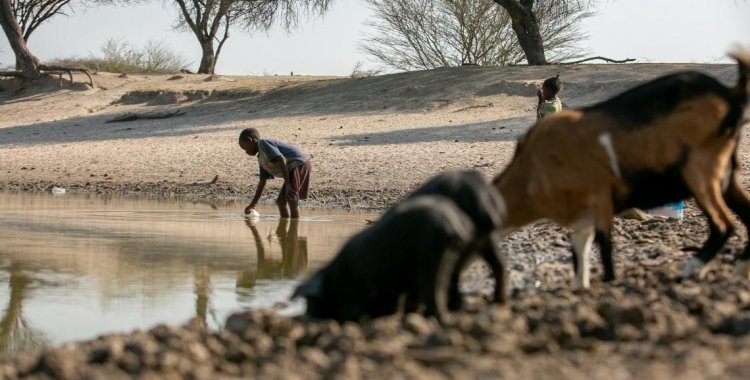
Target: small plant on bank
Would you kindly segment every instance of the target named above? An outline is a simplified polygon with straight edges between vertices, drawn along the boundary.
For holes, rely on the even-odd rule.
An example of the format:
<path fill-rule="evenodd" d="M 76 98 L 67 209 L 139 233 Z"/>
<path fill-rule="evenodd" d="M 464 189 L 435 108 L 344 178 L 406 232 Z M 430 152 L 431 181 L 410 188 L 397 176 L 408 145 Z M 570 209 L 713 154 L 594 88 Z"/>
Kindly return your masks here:
<path fill-rule="evenodd" d="M 370 77 L 378 75 L 382 73 L 382 71 L 377 69 L 365 69 L 362 61 L 358 61 L 355 65 L 349 78 L 361 78 Z"/>
<path fill-rule="evenodd" d="M 166 43 L 162 41 L 148 41 L 143 48 L 139 48 L 126 41 L 109 38 L 101 48 L 102 56 L 91 56 L 87 58 L 65 58 L 55 60 L 53 64 L 86 68 L 87 70 L 120 73 L 176 73 L 184 70 L 192 64 L 181 55 L 170 50 Z"/>

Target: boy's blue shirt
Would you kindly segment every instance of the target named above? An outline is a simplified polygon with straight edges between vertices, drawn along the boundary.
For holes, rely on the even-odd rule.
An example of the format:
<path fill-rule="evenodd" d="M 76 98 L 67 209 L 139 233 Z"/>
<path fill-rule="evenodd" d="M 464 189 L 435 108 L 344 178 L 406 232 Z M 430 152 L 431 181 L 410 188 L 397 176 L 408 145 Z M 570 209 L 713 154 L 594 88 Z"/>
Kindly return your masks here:
<path fill-rule="evenodd" d="M 281 167 L 272 162 L 275 157 L 283 156 L 291 167 L 297 166 L 310 159 L 297 148 L 289 144 L 273 139 L 260 139 L 258 142 L 259 152 L 258 150 L 259 173 L 261 179 L 271 179 L 282 176 Z"/>

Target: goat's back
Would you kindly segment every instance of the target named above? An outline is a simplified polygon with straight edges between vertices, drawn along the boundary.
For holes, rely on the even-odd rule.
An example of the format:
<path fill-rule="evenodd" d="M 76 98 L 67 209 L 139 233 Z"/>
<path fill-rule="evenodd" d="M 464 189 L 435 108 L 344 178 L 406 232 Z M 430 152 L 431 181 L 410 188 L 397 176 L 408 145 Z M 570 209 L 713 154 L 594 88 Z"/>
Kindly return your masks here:
<path fill-rule="evenodd" d="M 581 109 L 587 113 L 594 113 L 601 112 L 617 122 L 621 128 L 643 128 L 653 124 L 657 120 L 675 113 L 678 108 L 699 99 L 709 96 L 718 98 L 728 105 L 734 102 L 731 90 L 712 77 L 695 71 L 684 71 L 661 77 L 636 87 L 603 102 Z"/>
<path fill-rule="evenodd" d="M 429 180 L 410 194 L 409 198 L 427 195 L 440 195 L 448 198 L 456 204 L 473 222 L 477 233 L 483 235 L 492 231 L 500 225 L 504 211 L 504 207 L 496 191 L 477 170 L 453 170 L 443 172 Z"/>

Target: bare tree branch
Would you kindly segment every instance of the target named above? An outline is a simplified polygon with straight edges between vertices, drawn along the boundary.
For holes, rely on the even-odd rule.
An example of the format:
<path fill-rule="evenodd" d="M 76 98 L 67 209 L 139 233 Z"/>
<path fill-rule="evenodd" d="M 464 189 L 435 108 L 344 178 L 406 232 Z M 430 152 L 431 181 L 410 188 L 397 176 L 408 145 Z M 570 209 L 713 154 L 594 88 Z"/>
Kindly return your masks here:
<path fill-rule="evenodd" d="M 594 57 L 591 57 L 571 62 L 562 62 L 556 63 L 554 64 L 565 65 L 579 64 L 581 63 L 594 60 L 601 60 L 605 61 L 609 63 L 625 63 L 634 61 L 636 60 L 632 58 L 628 58 L 621 60 L 616 60 L 604 57 L 598 56 Z"/>
<path fill-rule="evenodd" d="M 11 5 L 25 41 L 28 41 L 32 33 L 44 22 L 57 15 L 66 15 L 61 9 L 70 4 L 72 0 L 11 0 Z"/>
<path fill-rule="evenodd" d="M 51 74 L 60 73 L 64 72 L 68 74 L 70 82 L 73 83 L 73 77 L 72 72 L 82 72 L 88 77 L 90 86 L 93 88 L 93 80 L 87 70 L 82 68 L 75 68 L 60 66 L 38 65 L 38 69 L 42 72 L 46 72 L 46 74 Z M 27 79 L 27 75 L 22 71 L 0 71 L 0 77 L 14 77 Z"/>
<path fill-rule="evenodd" d="M 425 69 L 466 64 L 495 65 L 515 65 L 525 60 L 525 54 L 514 32 L 510 15 L 490 0 L 365 0 L 376 16 L 367 23 L 374 30 L 360 42 L 360 48 L 388 67 L 399 70 Z M 539 0 L 533 3 L 541 24 L 540 31 L 553 59 L 564 60 L 581 58 L 584 52 L 575 45 L 586 36 L 578 28 L 579 22 L 592 14 L 584 10 L 558 6 L 558 0 Z"/>

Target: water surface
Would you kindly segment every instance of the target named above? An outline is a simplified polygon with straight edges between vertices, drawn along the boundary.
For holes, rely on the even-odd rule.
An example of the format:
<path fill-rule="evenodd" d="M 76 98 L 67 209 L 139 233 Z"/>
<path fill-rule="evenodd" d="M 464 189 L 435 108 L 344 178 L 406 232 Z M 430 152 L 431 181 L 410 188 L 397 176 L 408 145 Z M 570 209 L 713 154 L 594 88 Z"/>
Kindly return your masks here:
<path fill-rule="evenodd" d="M 208 203 L 184 200 L 67 194 L 63 195 L 0 193 L 0 284 L 7 284 L 0 288 L 0 353 L 33 351 L 45 346 L 92 338 L 103 334 L 149 328 L 161 323 L 181 324 L 196 316 L 214 328 L 219 327 L 229 314 L 243 309 L 278 306 L 286 301 L 299 280 L 331 259 L 343 242 L 365 226 L 365 220 L 377 218 L 375 214 L 328 210 L 303 210 L 303 216 L 298 222 L 278 218 L 275 208 L 260 208 L 261 218 L 251 222 L 241 214 L 244 204 L 233 202 Z M 295 313 L 293 304 L 286 312 Z"/>

